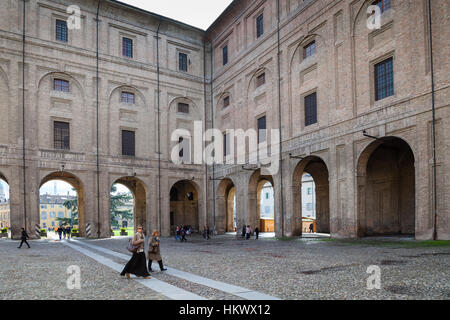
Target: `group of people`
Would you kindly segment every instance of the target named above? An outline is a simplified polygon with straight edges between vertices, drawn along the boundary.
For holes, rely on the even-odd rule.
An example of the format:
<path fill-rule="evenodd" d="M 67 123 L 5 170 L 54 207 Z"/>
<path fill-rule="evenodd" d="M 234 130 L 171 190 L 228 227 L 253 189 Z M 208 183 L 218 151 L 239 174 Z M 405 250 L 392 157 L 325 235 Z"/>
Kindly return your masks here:
<path fill-rule="evenodd" d="M 125 276 L 129 279 L 131 273 L 138 277 L 142 277 L 145 279 L 150 279 L 150 272 L 153 272 L 152 265 L 152 261 L 157 261 L 162 272 L 168 270 L 164 267 L 160 251 L 160 241 L 159 232 L 156 230 L 153 231 L 152 236 L 148 244 L 149 249 L 147 253 L 147 259 L 145 254 L 145 239 L 142 226 L 138 226 L 136 233 L 131 241 L 135 249 L 131 258 L 126 265 L 121 273 L 121 276 Z M 148 261 L 148 269 L 147 267 L 146 258 Z"/>
<path fill-rule="evenodd" d="M 66 239 L 66 236 L 68 240 L 71 236 L 71 227 L 69 226 L 59 226 L 57 229 L 55 226 L 55 233 L 58 233 L 60 241 L 62 238 Z"/>
<path fill-rule="evenodd" d="M 180 225 L 182 226 L 177 226 L 175 232 L 175 239 L 176 241 L 180 240 L 182 242 L 187 242 L 186 236 L 191 234 L 192 232 L 192 227 L 190 226 L 186 226 Z"/>
<path fill-rule="evenodd" d="M 252 234 L 252 227 L 251 229 L 250 225 L 244 225 L 242 229 L 242 234 L 241 232 L 242 238 L 245 238 L 246 240 L 250 239 L 250 238 Z M 257 226 L 254 231 L 254 233 L 257 240 L 260 232 Z"/>

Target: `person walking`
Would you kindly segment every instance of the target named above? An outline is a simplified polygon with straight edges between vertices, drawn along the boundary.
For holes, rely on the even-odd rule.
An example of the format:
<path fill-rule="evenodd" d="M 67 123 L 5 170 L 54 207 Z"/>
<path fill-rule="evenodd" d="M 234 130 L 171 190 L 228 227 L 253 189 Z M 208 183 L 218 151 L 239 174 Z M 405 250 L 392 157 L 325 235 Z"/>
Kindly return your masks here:
<path fill-rule="evenodd" d="M 245 238 L 246 234 L 246 226 L 244 225 L 242 229 L 242 238 Z"/>
<path fill-rule="evenodd" d="M 314 225 L 312 222 L 309 227 L 309 232 L 312 233 L 313 233 Z"/>
<path fill-rule="evenodd" d="M 259 237 L 259 228 L 257 227 L 256 226 L 255 231 L 256 239 L 260 238 Z"/>
<path fill-rule="evenodd" d="M 206 232 L 207 240 L 208 240 L 212 239 L 210 237 L 210 230 L 209 225 L 206 225 Z"/>
<path fill-rule="evenodd" d="M 66 239 L 66 227 L 62 227 L 63 238 Z"/>
<path fill-rule="evenodd" d="M 148 253 L 148 270 L 149 272 L 153 272 L 152 267 L 152 261 L 154 260 L 158 262 L 161 271 L 165 271 L 167 270 L 163 265 L 162 259 L 160 253 L 160 241 L 159 232 L 155 229 L 152 234 L 152 238 L 150 239 Z"/>
<path fill-rule="evenodd" d="M 251 234 L 251 230 L 250 225 L 247 225 L 246 232 L 246 237 L 245 237 L 247 240 L 250 239 Z"/>
<path fill-rule="evenodd" d="M 131 258 L 125 266 L 123 270 L 120 275 L 125 276 L 130 280 L 130 274 L 134 274 L 138 277 L 143 277 L 146 279 L 150 279 L 150 275 L 148 272 L 146 264 L 146 258 L 144 250 L 145 242 L 145 238 L 143 234 L 143 227 L 140 225 L 137 226 L 137 231 L 133 238 L 132 243 L 133 246 L 137 246 L 136 250 L 133 254 Z"/>
<path fill-rule="evenodd" d="M 23 243 L 26 243 L 28 247 L 29 249 L 30 247 L 30 246 L 28 242 L 25 240 L 29 239 L 29 237 L 27 233 L 24 228 L 21 228 L 21 242 L 19 248 L 18 246 L 19 250 L 21 248 Z"/>
<path fill-rule="evenodd" d="M 180 228 L 178 225 L 176 228 L 175 234 L 176 232 L 176 236 L 175 238 L 177 242 L 180 238 L 181 240 L 180 233 Z"/>
<path fill-rule="evenodd" d="M 57 231 L 59 235 L 59 239 L 62 240 L 62 233 L 63 231 L 60 225 L 57 230 Z"/>
<path fill-rule="evenodd" d="M 187 242 L 186 236 L 186 232 L 185 227 L 182 226 L 180 231 L 181 237 L 181 242 Z"/>
<path fill-rule="evenodd" d="M 69 239 L 71 238 L 71 227 L 69 226 L 67 226 L 66 231 L 68 240 Z"/>

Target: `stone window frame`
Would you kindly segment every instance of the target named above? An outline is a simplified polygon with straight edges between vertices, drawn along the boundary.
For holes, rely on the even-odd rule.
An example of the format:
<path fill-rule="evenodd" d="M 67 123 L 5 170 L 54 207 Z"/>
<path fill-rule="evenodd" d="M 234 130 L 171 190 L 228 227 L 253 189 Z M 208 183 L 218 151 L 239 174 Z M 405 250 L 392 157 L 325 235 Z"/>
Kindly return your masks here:
<path fill-rule="evenodd" d="M 136 105 L 136 92 L 135 94 L 134 90 L 126 89 L 122 89 L 120 92 L 119 101 L 121 104 L 132 105 Z M 132 95 L 133 97 L 133 101 L 131 104 L 128 100 L 128 95 Z M 127 101 L 123 101 L 123 94 L 126 94 L 127 96 Z"/>
<path fill-rule="evenodd" d="M 180 72 L 187 73 L 189 73 L 190 69 L 191 61 L 190 57 L 191 53 L 190 51 L 177 48 L 176 51 L 176 70 Z M 180 54 L 185 54 L 186 56 L 186 70 L 184 70 L 180 69 Z"/>
<path fill-rule="evenodd" d="M 399 88 L 396 84 L 396 70 L 395 66 L 396 58 L 396 54 L 395 49 L 377 57 L 369 62 L 370 99 L 370 103 L 371 107 L 375 107 L 379 106 L 384 105 L 391 102 L 397 97 L 397 92 L 396 88 Z M 376 100 L 376 96 L 375 73 L 375 65 L 388 59 L 392 57 L 393 65 L 393 78 L 394 94 L 380 100 Z"/>
<path fill-rule="evenodd" d="M 259 72 L 255 75 L 255 88 L 257 89 L 263 87 L 266 83 L 266 74 L 265 70 L 263 70 Z M 261 82 L 260 84 L 259 82 L 262 76 L 264 80 L 263 80 L 262 84 Z"/>
<path fill-rule="evenodd" d="M 50 119 L 50 125 L 51 131 L 49 144 L 51 145 L 50 149 L 57 151 L 64 152 L 68 152 L 73 149 L 72 148 L 72 134 L 73 130 L 72 119 L 68 118 L 58 117 L 51 116 Z M 67 149 L 56 149 L 54 144 L 55 140 L 54 129 L 54 123 L 56 122 L 64 122 L 69 124 L 69 148 Z"/>
<path fill-rule="evenodd" d="M 229 108 L 231 104 L 231 100 L 230 97 L 232 97 L 228 94 L 226 95 L 222 98 L 222 109 L 224 109 Z M 227 104 L 225 103 L 227 100 Z"/>
<path fill-rule="evenodd" d="M 267 143 L 268 138 L 267 135 L 267 129 L 268 119 L 267 114 L 268 113 L 264 112 L 255 117 L 255 126 L 257 133 L 257 141 L 258 145 L 261 143 Z M 259 120 L 263 118 L 265 118 L 265 128 L 266 126 L 265 133 L 265 139 L 266 140 L 260 141 L 259 128 L 258 123 L 259 125 Z"/>
<path fill-rule="evenodd" d="M 317 42 L 315 38 L 313 38 L 304 45 L 303 46 L 303 60 L 305 60 L 311 58 L 317 54 Z M 314 49 L 312 53 L 308 55 L 307 56 L 308 50 L 308 48 L 312 46 L 313 45 L 314 45 Z"/>
<path fill-rule="evenodd" d="M 221 47 L 222 53 L 222 66 L 226 66 L 228 64 L 229 60 L 229 44 L 227 40 Z M 225 48 L 226 50 L 226 56 L 225 53 Z"/>
<path fill-rule="evenodd" d="M 68 15 L 63 15 L 62 13 L 58 14 L 53 12 L 51 18 L 51 20 L 52 40 L 60 44 L 65 45 L 72 45 L 72 41 L 71 30 L 67 27 L 67 42 L 64 42 L 60 40 L 57 40 L 56 35 L 56 21 L 59 20 L 65 21 L 67 25 Z"/>
<path fill-rule="evenodd" d="M 122 32 L 124 31 L 119 31 L 119 54 L 121 58 L 126 59 L 133 60 L 137 60 L 137 36 L 130 33 Z M 124 38 L 126 38 L 132 40 L 132 55 L 131 57 L 123 55 L 123 44 Z"/>
<path fill-rule="evenodd" d="M 257 12 L 254 16 L 255 36 L 255 39 L 260 39 L 263 35 L 264 37 L 264 8 L 261 9 L 261 10 Z M 258 25 L 259 19 L 261 16 L 262 18 L 262 33 L 260 34 L 258 34 L 259 29 L 258 31 L 259 23 Z"/>
<path fill-rule="evenodd" d="M 57 92 L 65 94 L 70 94 L 71 92 L 70 87 L 71 89 L 71 82 L 69 78 L 62 76 L 56 76 L 56 75 L 51 78 L 52 80 L 52 90 L 53 92 Z M 63 90 L 56 90 L 55 87 L 56 81 L 62 81 L 67 82 L 67 91 Z M 63 87 L 65 86 L 61 86 L 61 89 L 65 88 Z"/>

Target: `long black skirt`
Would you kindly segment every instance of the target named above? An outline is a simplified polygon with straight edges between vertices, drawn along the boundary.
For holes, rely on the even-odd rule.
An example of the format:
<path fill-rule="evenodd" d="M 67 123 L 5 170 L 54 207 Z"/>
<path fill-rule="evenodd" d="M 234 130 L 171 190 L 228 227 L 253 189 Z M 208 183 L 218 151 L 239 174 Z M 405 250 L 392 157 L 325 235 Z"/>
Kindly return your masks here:
<path fill-rule="evenodd" d="M 150 275 L 147 269 L 145 252 L 142 252 L 138 253 L 134 253 L 129 261 L 121 273 L 122 277 L 123 276 L 127 273 L 133 274 L 139 277 L 145 277 L 150 276 Z"/>

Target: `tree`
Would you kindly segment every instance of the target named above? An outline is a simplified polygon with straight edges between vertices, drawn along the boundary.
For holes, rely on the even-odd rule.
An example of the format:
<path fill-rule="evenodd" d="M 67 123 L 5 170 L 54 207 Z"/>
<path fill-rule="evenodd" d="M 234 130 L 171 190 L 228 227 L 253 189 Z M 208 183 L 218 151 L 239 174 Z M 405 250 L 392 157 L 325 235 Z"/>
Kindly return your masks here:
<path fill-rule="evenodd" d="M 133 209 L 126 209 L 133 197 L 130 193 L 119 193 L 115 195 L 112 194 L 117 192 L 117 188 L 114 184 L 111 188 L 110 204 L 111 220 L 111 227 L 120 227 L 118 221 L 119 219 L 126 220 L 133 220 Z"/>
<path fill-rule="evenodd" d="M 78 225 L 78 199 L 76 198 L 74 199 L 66 200 L 63 205 L 65 207 L 69 210 L 71 210 L 72 214 L 71 218 L 58 218 L 55 220 L 62 222 L 64 223 L 62 224 L 69 224 L 72 228 L 74 225 Z M 71 190 L 75 191 L 75 188 Z"/>

